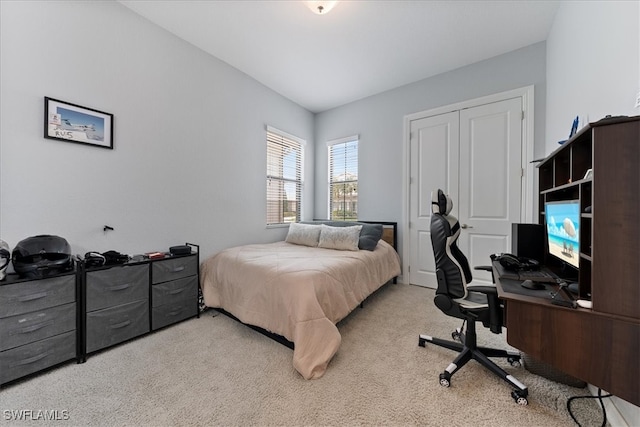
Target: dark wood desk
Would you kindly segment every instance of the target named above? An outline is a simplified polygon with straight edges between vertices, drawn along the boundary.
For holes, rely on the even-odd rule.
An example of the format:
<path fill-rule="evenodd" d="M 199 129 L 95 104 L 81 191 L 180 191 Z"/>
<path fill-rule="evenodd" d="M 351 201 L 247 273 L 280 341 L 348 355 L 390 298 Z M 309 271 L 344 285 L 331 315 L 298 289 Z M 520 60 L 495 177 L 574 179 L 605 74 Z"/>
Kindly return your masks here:
<path fill-rule="evenodd" d="M 549 364 L 572 376 L 583 380 L 635 405 L 640 407 L 640 321 L 633 318 L 608 314 L 582 308 L 568 308 L 552 304 L 550 293 L 552 289 L 557 289 L 556 285 L 547 284 L 547 290 L 533 291 L 522 288 L 517 280 L 501 279 L 495 265 L 493 271 L 499 297 L 505 301 L 505 325 L 507 329 L 507 342 L 512 346 L 538 360 Z"/>

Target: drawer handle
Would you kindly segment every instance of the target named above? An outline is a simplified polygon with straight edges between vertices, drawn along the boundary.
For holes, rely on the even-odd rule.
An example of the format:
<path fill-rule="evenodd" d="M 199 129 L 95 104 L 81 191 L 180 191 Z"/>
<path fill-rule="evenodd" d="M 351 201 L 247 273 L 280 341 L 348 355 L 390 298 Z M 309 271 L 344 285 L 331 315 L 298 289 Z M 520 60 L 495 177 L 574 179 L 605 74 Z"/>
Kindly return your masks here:
<path fill-rule="evenodd" d="M 130 287 L 131 286 L 130 283 L 124 283 L 126 284 L 117 285 L 109 287 L 108 290 L 113 291 L 118 291 L 126 289 Z"/>
<path fill-rule="evenodd" d="M 175 316 L 181 314 L 183 310 L 184 309 L 181 308 L 168 312 L 169 317 L 170 316 Z"/>
<path fill-rule="evenodd" d="M 170 295 L 173 295 L 178 294 L 184 291 L 186 289 L 184 288 L 180 288 L 178 289 L 171 290 L 167 293 Z"/>
<path fill-rule="evenodd" d="M 130 320 L 125 320 L 125 321 L 115 324 L 111 325 L 110 327 L 113 329 L 117 329 L 122 328 L 127 326 L 132 323 L 131 322 Z"/>
<path fill-rule="evenodd" d="M 47 351 L 47 352 L 42 353 L 32 357 L 25 359 L 24 359 L 13 365 L 14 367 L 16 366 L 20 366 L 29 364 L 34 363 L 44 358 L 48 357 L 51 353 L 51 351 Z"/>
<path fill-rule="evenodd" d="M 18 301 L 23 302 L 25 302 L 43 298 L 47 296 L 48 292 L 44 291 L 46 292 L 42 292 L 29 295 L 22 296 L 18 298 Z"/>
<path fill-rule="evenodd" d="M 52 320 L 48 320 L 50 321 L 43 322 L 22 328 L 14 331 L 11 335 L 14 335 L 30 333 L 51 325 L 54 323 Z"/>
<path fill-rule="evenodd" d="M 179 266 L 175 268 L 171 271 L 174 273 L 177 273 L 183 271 L 185 268 L 185 266 Z"/>

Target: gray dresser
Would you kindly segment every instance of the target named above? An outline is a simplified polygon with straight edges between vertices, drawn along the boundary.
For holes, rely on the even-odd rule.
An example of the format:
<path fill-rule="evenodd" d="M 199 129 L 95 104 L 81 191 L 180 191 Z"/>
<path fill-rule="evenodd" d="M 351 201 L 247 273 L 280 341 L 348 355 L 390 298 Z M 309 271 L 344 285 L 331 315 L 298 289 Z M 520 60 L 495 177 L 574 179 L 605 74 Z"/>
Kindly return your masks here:
<path fill-rule="evenodd" d="M 102 267 L 83 269 L 82 276 L 84 306 L 82 310 L 83 340 L 81 355 L 83 362 L 87 355 L 143 335 L 155 330 L 198 315 L 199 259 L 197 251 L 190 254 Z"/>
<path fill-rule="evenodd" d="M 119 265 L 106 269 L 86 272 L 85 283 L 86 312 L 85 335 L 85 352 L 90 353 L 114 345 L 146 333 L 150 331 L 149 312 L 149 264 Z"/>
<path fill-rule="evenodd" d="M 49 278 L 28 280 L 10 276 L 0 284 L 0 383 L 5 383 L 78 357 L 77 299 L 76 278 L 75 271 Z"/>
<path fill-rule="evenodd" d="M 198 260 L 196 256 L 186 256 L 152 262 L 152 283 L 151 287 L 152 309 L 152 329 L 154 330 L 197 315 L 198 311 Z"/>

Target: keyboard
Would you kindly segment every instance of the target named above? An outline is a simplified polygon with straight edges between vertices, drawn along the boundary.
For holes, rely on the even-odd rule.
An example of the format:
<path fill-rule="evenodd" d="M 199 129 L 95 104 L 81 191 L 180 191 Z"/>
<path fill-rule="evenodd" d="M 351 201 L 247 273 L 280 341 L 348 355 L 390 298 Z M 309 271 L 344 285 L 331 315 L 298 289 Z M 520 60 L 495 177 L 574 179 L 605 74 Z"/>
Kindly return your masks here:
<path fill-rule="evenodd" d="M 522 281 L 526 280 L 530 280 L 534 282 L 549 283 L 557 283 L 556 277 L 545 271 L 541 270 L 529 270 L 525 271 L 518 271 L 518 279 Z"/>

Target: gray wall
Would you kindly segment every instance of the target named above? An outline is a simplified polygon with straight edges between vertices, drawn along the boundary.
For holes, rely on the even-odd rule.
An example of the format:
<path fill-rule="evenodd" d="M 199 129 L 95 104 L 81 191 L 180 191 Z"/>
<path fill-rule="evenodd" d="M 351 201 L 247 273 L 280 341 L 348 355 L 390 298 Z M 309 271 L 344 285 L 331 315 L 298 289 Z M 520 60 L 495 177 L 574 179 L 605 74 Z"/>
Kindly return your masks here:
<path fill-rule="evenodd" d="M 56 234 L 67 238 L 75 252 L 116 250 L 130 254 L 161 250 L 187 242 L 199 243 L 204 256 L 223 248 L 243 243 L 282 240 L 287 229 L 266 229 L 266 156 L 265 125 L 270 125 L 309 141 L 305 161 L 305 218 L 313 215 L 313 114 L 274 92 L 244 74 L 152 24 L 116 2 L 4 2 L 0 2 L 0 95 L 0 236 L 13 248 L 21 239 L 38 234 Z M 115 150 L 110 150 L 51 140 L 43 138 L 44 95 L 115 114 Z M 105 223 L 116 229 L 103 234 Z"/>
<path fill-rule="evenodd" d="M 634 108 L 635 97 L 640 91 L 640 1 L 581 1 L 577 2 L 561 2 L 548 39 L 547 60 L 547 130 L 546 152 L 550 153 L 558 147 L 557 142 L 567 139 L 575 116 L 580 117 L 580 127 L 589 122 L 595 122 L 608 115 L 640 115 L 640 108 Z"/>
<path fill-rule="evenodd" d="M 327 173 L 327 141 L 359 133 L 359 219 L 397 221 L 399 230 L 399 248 L 402 249 L 403 207 L 403 180 L 405 176 L 403 154 L 403 120 L 406 115 L 530 85 L 535 85 L 535 139 L 534 156 L 538 157 L 544 152 L 546 48 L 543 42 L 411 84 L 343 106 L 316 115 L 316 134 L 315 217 L 326 217 L 328 200 Z"/>

